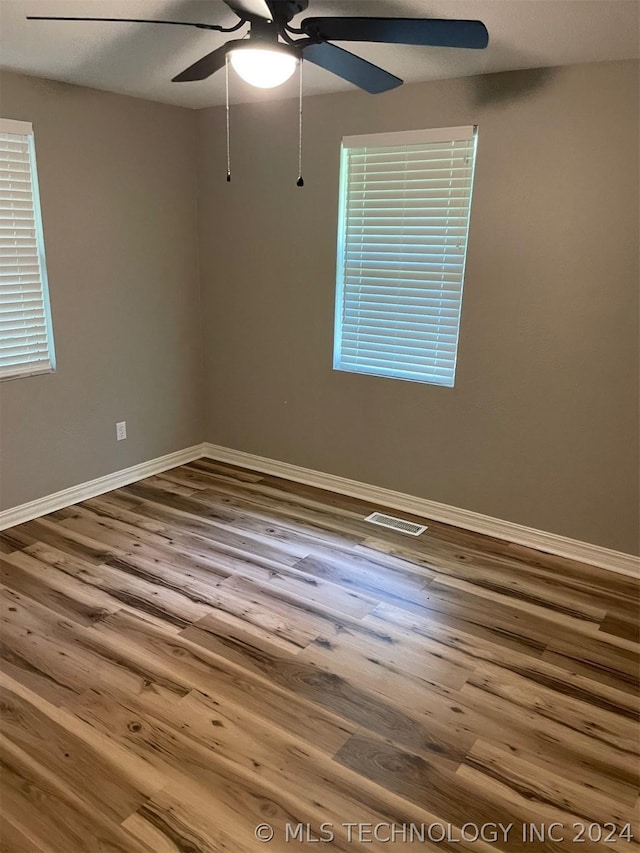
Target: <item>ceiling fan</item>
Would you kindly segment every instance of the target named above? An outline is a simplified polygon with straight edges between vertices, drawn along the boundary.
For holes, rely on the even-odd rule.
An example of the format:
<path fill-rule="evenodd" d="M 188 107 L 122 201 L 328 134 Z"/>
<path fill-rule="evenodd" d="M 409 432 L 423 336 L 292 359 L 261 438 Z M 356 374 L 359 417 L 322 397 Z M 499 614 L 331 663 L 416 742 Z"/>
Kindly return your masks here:
<path fill-rule="evenodd" d="M 226 66 L 227 56 L 237 73 L 250 84 L 263 88 L 271 88 L 285 82 L 293 73 L 300 59 L 308 61 L 373 94 L 390 90 L 402 84 L 401 79 L 376 65 L 332 43 L 336 41 L 385 43 L 390 44 L 482 49 L 488 45 L 488 33 L 484 24 L 476 20 L 425 19 L 369 17 L 306 17 L 296 26 L 291 25 L 292 18 L 308 9 L 308 0 L 224 0 L 240 20 L 232 27 L 203 23 L 138 19 L 79 17 L 28 16 L 28 20 L 89 21 L 147 23 L 192 27 L 220 32 L 234 32 L 249 24 L 248 38 L 233 39 L 206 55 L 173 78 L 173 82 L 202 81 Z"/>

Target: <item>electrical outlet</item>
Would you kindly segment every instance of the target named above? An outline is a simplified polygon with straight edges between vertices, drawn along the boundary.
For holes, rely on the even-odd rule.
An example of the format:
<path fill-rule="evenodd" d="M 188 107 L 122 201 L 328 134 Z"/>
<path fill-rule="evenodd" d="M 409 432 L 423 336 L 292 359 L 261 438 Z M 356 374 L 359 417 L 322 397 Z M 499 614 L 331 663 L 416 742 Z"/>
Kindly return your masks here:
<path fill-rule="evenodd" d="M 125 440 L 127 438 L 126 421 L 116 423 L 116 435 L 117 441 Z"/>

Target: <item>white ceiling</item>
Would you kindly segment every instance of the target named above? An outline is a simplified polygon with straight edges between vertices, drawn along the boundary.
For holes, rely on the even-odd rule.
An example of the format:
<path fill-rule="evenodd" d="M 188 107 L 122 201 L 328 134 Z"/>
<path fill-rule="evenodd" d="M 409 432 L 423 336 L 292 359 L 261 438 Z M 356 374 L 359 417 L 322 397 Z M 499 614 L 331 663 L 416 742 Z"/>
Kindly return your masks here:
<path fill-rule="evenodd" d="M 72 83 L 195 108 L 224 102 L 224 74 L 219 73 L 205 82 L 172 84 L 171 77 L 230 38 L 239 37 L 194 29 L 143 24 L 26 22 L 26 14 L 45 15 L 164 18 L 231 25 L 237 20 L 222 0 L 0 0 L 0 63 L 4 68 Z M 473 18 L 483 20 L 490 33 L 490 46 L 484 51 L 341 43 L 342 47 L 353 50 L 409 82 L 481 74 L 488 72 L 633 58 L 640 55 L 639 13 L 640 0 L 310 0 L 308 11 L 302 15 L 358 15 L 412 17 Z M 305 94 L 346 91 L 352 86 L 307 62 L 305 66 Z M 269 93 L 249 87 L 233 75 L 230 95 L 235 102 L 296 95 L 296 79 Z"/>

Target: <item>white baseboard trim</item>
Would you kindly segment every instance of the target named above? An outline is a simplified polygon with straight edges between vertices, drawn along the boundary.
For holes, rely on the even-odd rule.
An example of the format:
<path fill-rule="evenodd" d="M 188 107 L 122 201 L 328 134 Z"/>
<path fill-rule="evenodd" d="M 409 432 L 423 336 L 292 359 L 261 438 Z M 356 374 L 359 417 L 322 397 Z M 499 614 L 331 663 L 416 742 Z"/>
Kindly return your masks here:
<path fill-rule="evenodd" d="M 490 536 L 547 553 L 567 558 L 633 577 L 640 576 L 640 558 L 621 552 L 470 511 L 376 486 L 209 443 L 202 445 L 202 455 L 213 460 L 225 462 L 364 500 L 371 504 L 372 508 L 387 507 Z"/>
<path fill-rule="evenodd" d="M 374 508 L 387 507 L 483 534 L 544 552 L 582 562 L 621 574 L 636 577 L 640 576 L 640 558 L 624 553 L 444 504 L 376 486 L 209 443 L 203 443 L 153 459 L 0 512 L 0 531 L 14 526 L 197 459 L 203 457 L 258 471 L 364 500 Z"/>
<path fill-rule="evenodd" d="M 115 489 L 202 457 L 203 453 L 203 445 L 198 444 L 130 467 L 60 491 L 24 504 L 0 512 L 0 530 L 6 529 Z"/>

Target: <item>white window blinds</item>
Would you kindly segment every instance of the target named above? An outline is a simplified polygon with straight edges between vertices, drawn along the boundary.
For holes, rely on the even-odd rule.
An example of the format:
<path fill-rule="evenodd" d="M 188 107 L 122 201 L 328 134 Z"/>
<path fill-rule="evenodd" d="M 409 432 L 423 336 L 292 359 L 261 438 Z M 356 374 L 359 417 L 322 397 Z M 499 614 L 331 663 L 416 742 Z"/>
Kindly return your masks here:
<path fill-rule="evenodd" d="M 33 132 L 30 123 L 0 119 L 0 380 L 50 371 L 54 369 L 54 357 L 47 288 L 43 238 L 40 215 Z"/>
<path fill-rule="evenodd" d="M 476 145 L 476 129 L 472 126 L 344 138 L 342 146 L 334 365 L 336 369 L 450 386 L 454 383 Z"/>

